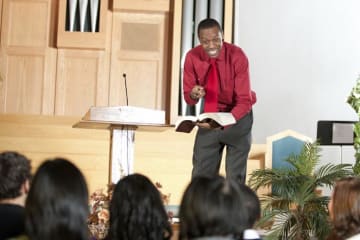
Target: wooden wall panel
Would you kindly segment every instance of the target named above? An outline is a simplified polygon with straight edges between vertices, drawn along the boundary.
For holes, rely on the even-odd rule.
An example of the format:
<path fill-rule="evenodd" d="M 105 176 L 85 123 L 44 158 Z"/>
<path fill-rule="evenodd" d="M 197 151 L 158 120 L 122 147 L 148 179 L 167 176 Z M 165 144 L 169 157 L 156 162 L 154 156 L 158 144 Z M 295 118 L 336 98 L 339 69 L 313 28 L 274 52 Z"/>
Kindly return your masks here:
<path fill-rule="evenodd" d="M 0 151 L 6 151 L 8 150 L 17 151 L 29 157 L 32 161 L 33 170 L 35 171 L 40 164 L 47 158 L 62 157 L 67 158 L 76 164 L 83 172 L 89 185 L 90 191 L 94 191 L 99 188 L 104 188 L 108 180 L 109 156 L 109 144 L 110 134 L 108 131 L 85 129 L 76 129 L 71 126 L 79 120 L 75 117 L 58 117 L 34 115 L 15 115 L 7 114 L 5 115 L 0 115 Z"/>
<path fill-rule="evenodd" d="M 165 13 L 154 13 L 114 12 L 113 19 L 113 25 L 111 61 L 111 65 L 109 103 L 111 105 L 125 105 L 126 103 L 124 78 L 121 76 L 126 72 L 129 101 L 129 105 L 157 109 L 165 110 L 166 104 L 166 92 L 169 82 L 166 76 L 169 66 L 167 62 L 168 46 L 168 37 L 166 33 L 168 22 L 168 15 Z"/>
<path fill-rule="evenodd" d="M 54 66 L 56 58 L 56 52 L 52 47 L 53 31 L 51 31 L 53 24 L 53 15 L 56 5 L 54 1 L 50 0 L 3 0 L 3 10 L 1 34 L 1 49 L 0 56 L 1 62 L 0 69 L 1 73 L 0 96 L 0 112 L 7 113 L 50 114 L 54 114 L 55 78 L 55 70 Z"/>
<path fill-rule="evenodd" d="M 9 113 L 41 113 L 42 101 L 42 95 L 44 75 L 45 60 L 45 56 L 33 54 L 25 55 L 25 53 L 18 55 L 9 53 L 7 57 L 8 70 L 6 86 L 6 98 L 5 111 Z"/>
<path fill-rule="evenodd" d="M 4 7 L 5 12 L 4 17 L 5 17 L 3 27 L 7 46 L 16 46 L 43 47 L 47 46 L 49 24 L 50 6 L 50 1 L 48 0 L 39 1 L 23 0 L 11 0 L 13 1 L 6 0 Z"/>
<path fill-rule="evenodd" d="M 170 3 L 171 0 L 113 0 L 113 10 L 116 11 L 128 10 L 139 11 L 160 11 L 164 12 L 169 11 L 169 7 Z"/>
<path fill-rule="evenodd" d="M 0 114 L 0 151 L 10 150 L 19 151 L 32 159 L 32 164 L 35 170 L 44 159 L 58 157 L 64 157 L 73 161 L 83 172 L 87 179 L 91 191 L 101 188 L 105 188 L 109 178 L 109 152 L 110 134 L 109 130 L 71 128 L 73 124 L 79 121 L 78 117 L 58 116 L 22 115 Z M 154 182 L 160 182 L 163 186 L 163 193 L 171 193 L 170 204 L 179 205 L 183 191 L 189 182 L 191 177 L 192 163 L 191 163 L 193 143 L 195 131 L 189 134 L 177 133 L 172 129 L 160 132 L 136 131 L 135 136 L 134 161 L 134 171 L 147 175 Z M 248 175 L 255 169 L 264 167 L 265 144 L 254 144 L 251 149 L 248 164 Z M 224 173 L 224 164 L 222 164 L 220 172 Z"/>
<path fill-rule="evenodd" d="M 60 49 L 59 48 L 58 53 L 57 76 L 55 110 L 55 115 L 60 115 L 77 116 L 85 114 L 89 107 L 97 105 L 98 106 L 106 106 L 108 103 L 108 82 L 105 67 L 105 52 L 101 50 L 82 50 Z"/>

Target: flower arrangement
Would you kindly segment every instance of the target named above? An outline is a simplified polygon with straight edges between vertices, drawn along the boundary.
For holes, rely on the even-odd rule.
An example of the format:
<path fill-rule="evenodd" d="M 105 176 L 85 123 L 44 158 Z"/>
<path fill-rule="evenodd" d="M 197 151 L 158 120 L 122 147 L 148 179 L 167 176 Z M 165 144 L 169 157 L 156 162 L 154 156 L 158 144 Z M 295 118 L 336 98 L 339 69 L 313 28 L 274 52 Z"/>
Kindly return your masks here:
<path fill-rule="evenodd" d="M 104 193 L 102 189 L 97 190 L 90 195 L 89 206 L 90 210 L 90 214 L 88 218 L 88 226 L 92 240 L 100 240 L 105 238 L 108 232 L 110 221 L 109 223 L 110 217 L 110 203 L 115 184 L 108 184 L 106 193 Z M 163 194 L 161 191 L 162 185 L 158 182 L 156 182 L 155 185 L 158 189 L 162 198 L 164 205 L 166 205 L 169 203 L 171 194 Z M 172 213 L 168 211 L 169 218 L 172 218 Z"/>
<path fill-rule="evenodd" d="M 161 190 L 162 186 L 161 183 L 157 182 L 156 181 L 155 185 L 159 191 L 163 202 L 165 204 L 163 205 L 168 205 L 170 201 L 170 197 L 171 195 L 170 193 L 166 194 L 163 194 Z"/>
<path fill-rule="evenodd" d="M 90 210 L 90 214 L 88 218 L 88 225 L 90 233 L 92 238 L 97 239 L 103 239 L 106 237 L 109 227 L 110 211 L 109 213 L 110 202 L 112 195 L 113 190 L 115 185 L 110 183 L 107 187 L 107 193 L 105 194 L 102 189 L 96 191 L 90 195 L 89 206 Z"/>

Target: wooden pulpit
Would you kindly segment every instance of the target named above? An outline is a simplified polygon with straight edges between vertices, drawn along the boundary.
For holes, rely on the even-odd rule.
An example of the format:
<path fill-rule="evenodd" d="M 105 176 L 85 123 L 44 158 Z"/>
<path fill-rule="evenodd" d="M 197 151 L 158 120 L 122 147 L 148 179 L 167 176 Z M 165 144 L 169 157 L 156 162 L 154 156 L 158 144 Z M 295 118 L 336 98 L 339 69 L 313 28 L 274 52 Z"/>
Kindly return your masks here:
<path fill-rule="evenodd" d="M 124 176 L 133 173 L 134 153 L 134 137 L 136 131 L 163 131 L 173 126 L 165 124 L 165 112 L 160 110 L 155 110 L 144 108 L 125 106 L 118 106 L 114 107 L 91 107 L 82 119 L 72 126 L 76 128 L 101 129 L 110 130 L 110 147 L 109 154 L 110 158 L 109 181 L 111 183 L 116 183 Z"/>

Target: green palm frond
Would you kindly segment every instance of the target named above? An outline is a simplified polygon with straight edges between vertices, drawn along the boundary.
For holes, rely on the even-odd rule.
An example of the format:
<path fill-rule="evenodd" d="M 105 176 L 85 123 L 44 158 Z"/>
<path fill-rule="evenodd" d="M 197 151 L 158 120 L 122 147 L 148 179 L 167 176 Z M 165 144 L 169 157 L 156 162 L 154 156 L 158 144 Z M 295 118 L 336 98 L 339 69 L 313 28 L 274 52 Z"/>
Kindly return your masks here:
<path fill-rule="evenodd" d="M 314 143 L 306 142 L 299 155 L 292 155 L 288 157 L 285 161 L 289 162 L 292 165 L 296 168 L 298 173 L 306 176 L 311 175 L 315 168 L 315 167 L 319 162 L 319 156 L 320 158 L 318 144 L 317 142 Z"/>
<path fill-rule="evenodd" d="M 263 214 L 258 223 L 259 226 L 266 225 L 273 222 L 271 230 L 266 239 L 310 239 L 311 235 L 320 239 L 325 239 L 329 231 L 330 227 L 328 220 L 328 212 L 327 205 L 329 201 L 329 197 L 325 196 L 320 196 L 317 191 L 318 187 L 326 186 L 331 187 L 337 179 L 347 176 L 353 175 L 352 166 L 349 164 L 340 164 L 338 165 L 328 164 L 318 167 L 319 157 L 318 142 L 306 143 L 299 155 L 292 155 L 285 160 L 293 167 L 289 168 L 271 169 L 260 169 L 253 172 L 250 177 L 249 182 L 250 187 L 256 190 L 262 187 L 271 187 L 271 193 L 260 198 Z"/>
<path fill-rule="evenodd" d="M 295 226 L 296 219 L 292 213 L 290 212 L 283 211 L 277 210 L 277 214 L 274 218 L 274 222 L 273 227 L 270 232 L 270 236 L 273 236 L 273 239 L 295 239 L 290 237 L 295 234 L 291 231 L 294 225 Z"/>
<path fill-rule="evenodd" d="M 332 187 L 334 183 L 336 180 L 347 176 L 351 176 L 354 175 L 353 169 L 351 164 L 340 164 L 336 165 L 328 163 L 320 167 L 316 170 L 314 174 L 314 178 L 316 179 L 318 187 L 319 186 L 323 186 Z"/>
<path fill-rule="evenodd" d="M 282 178 L 282 174 L 277 170 L 273 169 L 269 169 L 265 168 L 267 169 L 258 169 L 253 171 L 250 175 L 250 177 L 248 183 L 253 189 L 257 190 L 261 187 L 267 187 L 271 185 L 273 180 Z"/>
<path fill-rule="evenodd" d="M 263 211 L 270 211 L 275 209 L 288 210 L 289 210 L 292 203 L 293 202 L 292 199 L 285 198 L 281 197 L 271 196 L 264 196 L 259 198 L 263 209 Z"/>
<path fill-rule="evenodd" d="M 313 234 L 319 239 L 326 239 L 326 237 L 330 231 L 330 222 L 329 224 L 327 205 L 329 198 L 318 198 L 319 202 L 314 202 L 311 207 L 307 210 L 308 216 L 309 225 L 312 226 Z M 320 206 L 318 205 L 323 206 L 320 208 L 316 206 Z"/>
<path fill-rule="evenodd" d="M 293 201 L 298 207 L 299 208 L 303 209 L 307 203 L 311 201 L 315 198 L 317 198 L 315 191 L 314 185 L 314 181 L 308 180 L 301 185 L 294 194 L 293 197 Z"/>

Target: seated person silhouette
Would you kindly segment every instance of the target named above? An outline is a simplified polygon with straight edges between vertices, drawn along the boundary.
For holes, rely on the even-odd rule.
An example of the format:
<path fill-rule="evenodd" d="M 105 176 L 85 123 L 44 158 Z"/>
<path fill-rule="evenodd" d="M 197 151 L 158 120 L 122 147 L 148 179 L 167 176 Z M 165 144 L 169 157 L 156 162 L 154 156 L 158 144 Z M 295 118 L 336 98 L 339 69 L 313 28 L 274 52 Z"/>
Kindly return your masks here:
<path fill-rule="evenodd" d="M 252 214 L 249 210 L 245 199 L 242 195 L 245 191 L 240 189 L 240 183 L 233 179 L 226 179 L 221 176 L 212 177 L 198 176 L 193 179 L 187 187 L 184 193 L 181 201 L 179 213 L 180 223 L 180 240 L 206 239 L 210 239 L 214 240 L 219 239 L 230 240 L 243 238 L 245 230 L 252 227 Z"/>
<path fill-rule="evenodd" d="M 160 193 L 153 183 L 145 176 L 140 174 L 131 174 L 119 180 L 114 189 L 110 205 L 110 227 L 108 235 L 106 239 L 116 240 L 120 239 L 137 240 L 166 240 L 171 238 L 172 234 L 172 229 L 162 201 Z"/>
<path fill-rule="evenodd" d="M 31 164 L 28 158 L 16 152 L 8 151 L 0 153 L 0 226 L 0 239 L 5 239 L 23 234 L 24 234 L 24 229 L 25 211 L 24 207 L 27 194 L 29 190 L 29 183 L 31 176 Z"/>
<path fill-rule="evenodd" d="M 43 162 L 35 173 L 25 205 L 26 215 L 25 226 L 27 237 L 32 240 L 34 239 L 69 240 L 89 240 L 87 220 L 89 214 L 88 201 L 88 188 L 84 177 L 81 171 L 72 163 L 68 159 L 54 158 Z"/>

